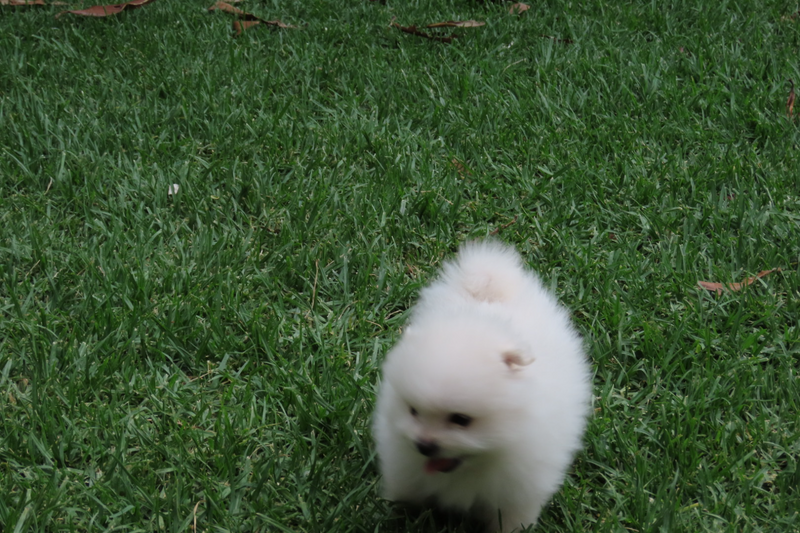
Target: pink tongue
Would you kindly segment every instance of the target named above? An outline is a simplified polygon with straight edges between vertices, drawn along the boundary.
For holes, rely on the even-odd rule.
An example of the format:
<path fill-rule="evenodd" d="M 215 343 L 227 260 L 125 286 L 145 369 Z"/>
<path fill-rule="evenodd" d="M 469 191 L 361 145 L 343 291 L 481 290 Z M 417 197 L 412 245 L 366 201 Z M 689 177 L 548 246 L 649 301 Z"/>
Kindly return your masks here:
<path fill-rule="evenodd" d="M 460 462 L 460 459 L 448 458 L 436 458 L 430 459 L 425 463 L 425 469 L 426 473 L 431 474 L 437 472 L 448 472 L 457 467 Z"/>

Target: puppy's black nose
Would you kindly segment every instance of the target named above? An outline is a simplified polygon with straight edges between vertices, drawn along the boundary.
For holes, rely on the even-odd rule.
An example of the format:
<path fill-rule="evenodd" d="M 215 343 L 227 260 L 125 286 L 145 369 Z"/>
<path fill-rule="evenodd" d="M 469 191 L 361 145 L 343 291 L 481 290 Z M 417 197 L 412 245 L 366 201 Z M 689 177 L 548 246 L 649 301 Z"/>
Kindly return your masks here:
<path fill-rule="evenodd" d="M 439 452 L 439 448 L 438 444 L 432 441 L 418 441 L 415 443 L 419 453 L 427 457 L 435 456 Z"/>

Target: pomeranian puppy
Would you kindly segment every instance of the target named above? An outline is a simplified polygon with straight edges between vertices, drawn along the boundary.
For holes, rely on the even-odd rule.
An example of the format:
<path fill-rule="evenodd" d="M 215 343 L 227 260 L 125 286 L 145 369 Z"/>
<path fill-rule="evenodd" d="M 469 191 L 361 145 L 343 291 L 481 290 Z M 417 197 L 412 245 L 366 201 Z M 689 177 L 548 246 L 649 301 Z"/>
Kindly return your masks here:
<path fill-rule="evenodd" d="M 440 278 L 422 291 L 402 337 L 385 359 L 373 423 L 385 498 L 415 503 L 433 502 L 445 509 L 468 512 L 486 522 L 493 531 L 510 532 L 535 524 L 544 505 L 558 489 L 576 452 L 580 449 L 592 395 L 590 371 L 580 337 L 571 324 L 568 313 L 533 273 L 527 270 L 514 249 L 492 240 L 465 244 L 454 261 L 445 264 Z"/>

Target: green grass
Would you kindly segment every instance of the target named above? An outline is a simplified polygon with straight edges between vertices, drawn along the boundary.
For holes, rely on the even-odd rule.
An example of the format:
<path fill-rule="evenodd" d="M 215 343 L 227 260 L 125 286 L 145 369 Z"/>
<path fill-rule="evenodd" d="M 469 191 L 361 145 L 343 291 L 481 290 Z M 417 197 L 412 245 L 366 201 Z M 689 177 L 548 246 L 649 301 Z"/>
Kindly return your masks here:
<path fill-rule="evenodd" d="M 542 516 L 537 532 L 800 532 L 800 281 L 800 126 L 785 116 L 790 77 L 800 83 L 800 22 L 796 3 L 778 0 L 639 2 L 543 0 L 521 17 L 509 15 L 505 4 L 467 0 L 245 2 L 242 9 L 301 27 L 295 30 L 252 29 L 233 40 L 230 15 L 206 12 L 207 2 L 162 1 L 109 19 L 53 18 L 59 8 L 0 8 L 0 522 L 5 531 L 193 531 L 266 531 L 461 531 L 467 526 L 381 501 L 369 427 L 380 361 L 395 340 L 418 290 L 463 240 L 493 233 L 516 246 L 571 310 L 584 335 L 595 372 L 595 409 L 581 453 L 564 486 Z M 393 17 L 403 26 L 452 19 L 487 21 L 447 46 L 390 28 Z M 780 266 L 745 291 L 716 295 L 697 289 L 697 280 L 731 282 Z"/>

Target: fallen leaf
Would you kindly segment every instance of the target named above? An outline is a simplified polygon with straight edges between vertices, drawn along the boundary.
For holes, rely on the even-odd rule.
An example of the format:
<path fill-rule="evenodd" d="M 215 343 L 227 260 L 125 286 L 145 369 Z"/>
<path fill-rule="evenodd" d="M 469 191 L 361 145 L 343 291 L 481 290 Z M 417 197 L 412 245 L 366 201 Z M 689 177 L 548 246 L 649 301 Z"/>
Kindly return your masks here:
<path fill-rule="evenodd" d="M 258 20 L 262 23 L 268 25 L 275 26 L 286 29 L 296 28 L 296 26 L 286 24 L 277 19 L 275 20 Z"/>
<path fill-rule="evenodd" d="M 485 22 L 483 22 L 472 20 L 467 21 L 448 21 L 437 23 L 430 24 L 427 26 L 428 28 L 451 27 L 480 27 L 485 25 Z"/>
<path fill-rule="evenodd" d="M 57 13 L 56 19 L 66 13 L 83 16 L 98 17 L 104 17 L 117 14 L 127 9 L 133 9 L 138 8 L 155 1 L 156 0 L 131 0 L 131 1 L 119 4 L 105 5 L 98 5 L 89 7 L 89 8 L 77 10 L 68 10 Z"/>
<path fill-rule="evenodd" d="M 471 172 L 459 161 L 454 157 L 451 162 L 460 176 L 464 178 L 469 175 L 471 175 Z"/>
<path fill-rule="evenodd" d="M 780 271 L 782 270 L 780 268 L 776 268 L 759 272 L 757 275 L 747 278 L 743 282 L 726 284 L 718 283 L 714 282 L 698 281 L 698 284 L 701 288 L 721 294 L 725 291 L 738 291 L 745 287 L 750 285 L 758 279 L 763 277 L 773 272 Z"/>
<path fill-rule="evenodd" d="M 227 2 L 219 1 L 207 9 L 209 11 L 220 10 L 226 12 L 235 14 L 243 16 L 247 16 L 247 13 L 233 6 Z"/>
<path fill-rule="evenodd" d="M 238 37 L 243 31 L 259 24 L 264 24 L 270 26 L 274 26 L 282 28 L 295 28 L 295 26 L 289 25 L 284 23 L 279 20 L 266 20 L 247 12 L 233 6 L 229 2 L 219 1 L 207 9 L 210 11 L 218 10 L 236 15 L 245 20 L 242 22 L 234 21 L 233 26 L 235 34 Z"/>
<path fill-rule="evenodd" d="M 45 0 L 0 0 L 0 5 L 5 6 L 45 6 L 49 5 L 54 6 L 62 6 L 67 4 L 61 1 L 56 0 L 49 2 L 45 2 Z"/>
<path fill-rule="evenodd" d="M 792 79 L 789 79 L 791 86 L 789 95 L 787 100 L 786 105 L 787 114 L 790 119 L 793 119 L 793 111 L 795 99 L 794 83 Z"/>
<path fill-rule="evenodd" d="M 529 5 L 522 3 L 515 3 L 510 6 L 509 13 L 512 14 L 520 15 L 531 8 Z"/>
<path fill-rule="evenodd" d="M 392 21 L 391 26 L 395 27 L 406 33 L 423 37 L 428 39 L 446 43 L 451 43 L 457 36 L 453 34 L 449 36 L 440 36 L 429 34 L 419 29 L 414 25 L 405 27 L 393 22 Z"/>
<path fill-rule="evenodd" d="M 570 39 L 563 39 L 543 34 L 540 34 L 541 37 L 550 39 L 554 41 L 555 42 L 567 45 L 572 44 L 574 44 L 574 41 Z"/>
<path fill-rule="evenodd" d="M 261 22 L 257 20 L 246 20 L 242 21 L 233 21 L 233 27 L 236 37 L 240 36 L 244 31 L 252 27 L 260 24 Z"/>

